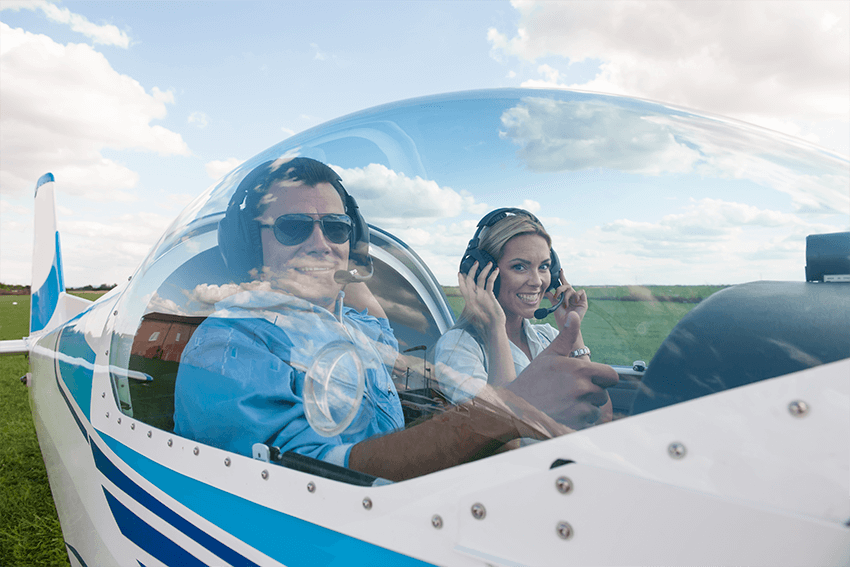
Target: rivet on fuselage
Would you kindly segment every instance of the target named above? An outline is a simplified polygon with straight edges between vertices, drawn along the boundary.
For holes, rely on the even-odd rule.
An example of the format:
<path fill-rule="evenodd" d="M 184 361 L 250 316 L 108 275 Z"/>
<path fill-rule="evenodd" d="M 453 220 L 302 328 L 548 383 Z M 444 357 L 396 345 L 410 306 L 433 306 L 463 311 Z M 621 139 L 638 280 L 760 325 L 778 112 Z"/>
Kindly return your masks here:
<path fill-rule="evenodd" d="M 443 521 L 440 515 L 436 515 L 432 516 L 431 521 L 432 526 L 436 529 L 441 529 L 443 525 Z"/>
<path fill-rule="evenodd" d="M 308 482 L 307 487 L 308 492 L 310 493 L 314 493 L 316 489 L 316 487 L 315 483 L 311 481 L 312 482 Z"/>
<path fill-rule="evenodd" d="M 471 512 L 473 517 L 478 520 L 483 520 L 486 516 L 486 510 L 483 504 L 479 503 L 474 503 L 471 508 Z"/>
<path fill-rule="evenodd" d="M 150 429 L 147 433 L 147 437 L 150 438 L 152 437 L 152 432 Z"/>
<path fill-rule="evenodd" d="M 556 481 L 556 487 L 559 492 L 563 494 L 567 494 L 571 492 L 573 488 L 573 485 L 571 481 L 568 477 L 559 477 Z"/>
<path fill-rule="evenodd" d="M 171 447 L 173 445 L 173 441 L 172 439 L 168 439 L 167 443 L 168 447 Z"/>
<path fill-rule="evenodd" d="M 373 504 L 372 503 L 371 499 L 369 497 L 365 497 L 362 501 L 362 502 L 363 507 L 367 510 L 371 510 Z"/>
<path fill-rule="evenodd" d="M 570 524 L 564 521 L 560 521 L 556 526 L 556 532 L 558 536 L 562 539 L 566 540 L 570 539 L 573 535 L 573 530 Z"/>
<path fill-rule="evenodd" d="M 265 480 L 267 480 L 269 476 L 269 474 L 268 470 L 263 470 L 261 474 L 261 477 Z"/>
<path fill-rule="evenodd" d="M 110 416 L 109 412 L 106 412 L 105 416 L 107 417 L 105 418 L 109 418 L 109 414 Z"/>
<path fill-rule="evenodd" d="M 797 417 L 803 417 L 809 412 L 809 408 L 808 404 L 804 401 L 800 400 L 796 400 L 789 403 L 788 409 L 792 416 Z"/>
<path fill-rule="evenodd" d="M 226 457 L 224 461 L 225 466 L 228 467 L 231 465 L 231 461 L 230 457 Z"/>
<path fill-rule="evenodd" d="M 193 454 L 196 455 L 200 454 L 199 453 L 199 447 L 195 446 L 193 450 Z"/>
<path fill-rule="evenodd" d="M 131 423 L 131 430 L 134 430 L 135 428 L 135 423 Z"/>
<path fill-rule="evenodd" d="M 672 442 L 668 447 L 668 453 L 670 457 L 676 459 L 680 459 L 684 458 L 687 452 L 686 447 L 682 443 L 678 442 Z"/>
<path fill-rule="evenodd" d="M 120 424 L 121 424 L 122 420 L 122 418 L 120 417 L 117 419 L 117 423 Z"/>
<path fill-rule="evenodd" d="M 102 396 L 100 397 L 105 398 L 106 394 L 105 392 L 102 392 Z"/>

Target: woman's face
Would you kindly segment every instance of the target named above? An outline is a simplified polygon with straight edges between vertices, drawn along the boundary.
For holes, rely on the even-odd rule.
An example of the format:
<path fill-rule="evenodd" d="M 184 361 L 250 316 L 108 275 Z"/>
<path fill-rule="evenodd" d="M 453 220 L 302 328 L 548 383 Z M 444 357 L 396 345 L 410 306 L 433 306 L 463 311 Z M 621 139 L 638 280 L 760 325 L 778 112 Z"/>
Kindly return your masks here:
<path fill-rule="evenodd" d="M 532 318 L 550 282 L 550 247 L 542 236 L 533 233 L 518 235 L 510 239 L 503 248 L 502 256 L 498 263 L 500 274 L 500 287 L 498 299 L 507 317 Z"/>

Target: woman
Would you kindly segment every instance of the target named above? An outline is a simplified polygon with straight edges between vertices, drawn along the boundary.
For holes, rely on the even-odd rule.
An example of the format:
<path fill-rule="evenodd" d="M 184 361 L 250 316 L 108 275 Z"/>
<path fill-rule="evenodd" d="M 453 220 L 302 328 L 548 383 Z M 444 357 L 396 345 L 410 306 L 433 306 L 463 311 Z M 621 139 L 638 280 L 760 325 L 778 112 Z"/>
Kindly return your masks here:
<path fill-rule="evenodd" d="M 563 295 L 563 300 L 554 313 L 559 328 L 563 328 L 570 312 L 575 311 L 581 320 L 589 307 L 586 292 L 574 290 L 566 281 L 562 270 L 555 268 L 557 280 L 552 287 L 552 264 L 558 260 L 551 250 L 551 238 L 534 215 L 521 209 L 500 209 L 485 216 L 464 257 L 458 277 L 460 291 L 466 303 L 458 323 L 440 338 L 436 346 L 437 377 L 443 391 L 452 402 L 459 403 L 476 396 L 485 385 L 497 387 L 510 383 L 558 336 L 558 330 L 547 324 L 530 324 L 544 296 L 554 304 Z M 569 356 L 590 358 L 590 351 L 586 348 L 579 331 Z M 610 400 L 602 409 L 602 415 L 610 415 Z M 475 258 L 470 268 L 464 274 L 464 268 Z"/>

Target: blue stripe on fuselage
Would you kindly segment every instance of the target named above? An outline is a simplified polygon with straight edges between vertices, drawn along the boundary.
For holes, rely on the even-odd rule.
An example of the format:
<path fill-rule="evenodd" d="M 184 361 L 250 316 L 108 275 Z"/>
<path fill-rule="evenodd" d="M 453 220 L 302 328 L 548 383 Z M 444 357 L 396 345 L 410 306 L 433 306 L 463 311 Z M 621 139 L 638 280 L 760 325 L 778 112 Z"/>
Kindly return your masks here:
<path fill-rule="evenodd" d="M 110 492 L 103 488 L 104 494 L 121 533 L 140 548 L 166 565 L 207 567 L 207 565 L 189 553 L 184 549 L 141 519 L 117 500 Z"/>
<path fill-rule="evenodd" d="M 204 532 L 199 528 L 186 520 L 145 491 L 120 471 L 106 456 L 97 445 L 97 443 L 91 443 L 92 451 L 97 468 L 121 490 L 167 522 L 230 564 L 236 565 L 257 566 L 255 564 Z M 106 440 L 111 439 L 105 436 Z"/>
<path fill-rule="evenodd" d="M 289 567 L 323 565 L 363 565 L 424 566 L 429 564 L 265 507 L 185 476 L 151 460 L 99 431 L 102 438 L 113 452 L 139 474 L 171 497 L 221 529 Z M 95 457 L 99 467 L 110 480 L 149 509 L 218 555 L 217 551 L 206 546 L 210 543 L 204 537 L 217 542 L 205 532 L 200 539 L 184 530 L 181 521 L 201 532 L 139 486 L 115 467 L 98 448 Z M 97 443 L 92 443 L 93 452 Z"/>
<path fill-rule="evenodd" d="M 95 353 L 87 343 L 84 332 L 76 331 L 72 326 L 67 326 L 61 330 L 56 348 L 57 362 L 57 372 L 80 408 L 87 421 L 90 421 L 91 394 L 93 377 L 93 366 L 95 359 Z M 84 363 L 78 364 L 74 360 L 78 360 Z"/>
<path fill-rule="evenodd" d="M 66 547 L 71 551 L 74 556 L 78 561 L 82 567 L 88 567 L 86 563 L 81 556 L 77 550 L 72 546 L 66 542 L 65 543 Z"/>
<path fill-rule="evenodd" d="M 63 389 L 60 383 L 59 377 L 59 373 L 57 371 L 56 376 L 56 381 L 57 387 L 69 410 L 82 434 L 88 443 L 88 434 L 83 424 L 76 411 L 73 407 Z"/>

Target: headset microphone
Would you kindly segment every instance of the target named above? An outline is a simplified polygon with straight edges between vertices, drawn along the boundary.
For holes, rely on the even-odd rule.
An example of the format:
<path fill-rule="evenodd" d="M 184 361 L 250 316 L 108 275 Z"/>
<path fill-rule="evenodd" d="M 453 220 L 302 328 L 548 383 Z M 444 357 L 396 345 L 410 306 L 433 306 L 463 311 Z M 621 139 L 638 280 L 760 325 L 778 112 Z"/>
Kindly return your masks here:
<path fill-rule="evenodd" d="M 346 270 L 339 270 L 334 273 L 334 280 L 339 284 L 346 285 L 350 283 L 366 282 L 371 278 L 374 273 L 374 265 L 371 257 L 367 256 L 365 264 L 367 274 L 361 276 L 358 269 Z"/>
<path fill-rule="evenodd" d="M 534 311 L 534 318 L 540 320 L 545 318 L 549 315 L 555 311 L 563 304 L 566 294 L 562 293 L 556 304 L 548 308 L 540 308 Z"/>

